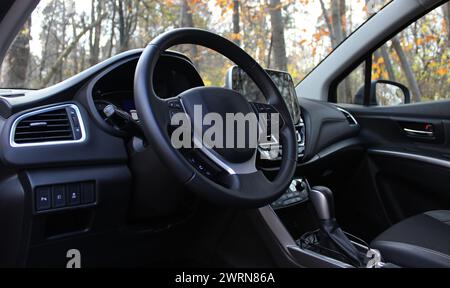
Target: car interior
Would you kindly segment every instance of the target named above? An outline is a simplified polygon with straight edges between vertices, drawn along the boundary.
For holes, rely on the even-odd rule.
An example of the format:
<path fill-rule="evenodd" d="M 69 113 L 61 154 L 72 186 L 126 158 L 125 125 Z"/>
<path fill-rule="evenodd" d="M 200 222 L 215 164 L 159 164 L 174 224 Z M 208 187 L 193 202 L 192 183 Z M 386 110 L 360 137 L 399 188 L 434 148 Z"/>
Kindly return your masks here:
<path fill-rule="evenodd" d="M 118 267 L 343 268 L 450 267 L 450 124 L 450 100 L 410 103 L 414 92 L 398 82 L 371 79 L 373 57 L 381 46 L 414 22 L 448 2 L 440 0 L 393 0 L 355 31 L 297 85 L 288 72 L 266 69 L 236 44 L 212 32 L 195 28 L 177 28 L 162 33 L 143 48 L 124 51 L 61 82 L 39 90 L 8 89 L 0 92 L 0 267 L 66 267 L 68 250 L 77 248 L 82 256 L 82 267 Z M 169 120 L 177 112 L 193 118 L 196 104 L 216 113 L 276 113 L 280 114 L 279 139 L 271 137 L 254 148 L 175 149 L 171 143 L 171 136 L 178 126 Z M 223 87 L 207 87 L 191 58 L 169 48 L 182 44 L 194 44 L 209 48 L 231 60 L 235 64 L 227 71 Z M 0 60 L 38 1 L 7 0 L 0 9 Z M 365 77 L 350 103 L 340 102 L 340 84 L 361 67 Z M 403 104 L 382 106 L 377 96 L 385 85 L 399 89 Z"/>

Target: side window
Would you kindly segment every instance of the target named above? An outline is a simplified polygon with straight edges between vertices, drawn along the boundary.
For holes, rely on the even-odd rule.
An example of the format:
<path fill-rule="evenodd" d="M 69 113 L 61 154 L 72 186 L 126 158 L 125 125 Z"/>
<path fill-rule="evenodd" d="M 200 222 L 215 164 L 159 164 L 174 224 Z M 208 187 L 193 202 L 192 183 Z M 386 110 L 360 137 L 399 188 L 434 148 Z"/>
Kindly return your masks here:
<path fill-rule="evenodd" d="M 344 80 L 340 82 L 337 88 L 337 103 L 354 104 L 358 104 L 363 105 L 364 90 L 365 68 L 366 66 L 364 62 L 361 64 L 347 76 Z"/>
<path fill-rule="evenodd" d="M 435 9 L 412 24 L 388 41 L 373 53 L 372 57 L 370 97 L 370 105 L 386 106 L 442 100 L 450 98 L 449 92 L 450 88 L 450 21 L 449 17 L 450 11 L 450 3 L 447 3 Z M 359 85 L 364 86 L 364 72 L 359 72 L 361 66 L 350 74 L 337 86 L 337 103 L 363 104 L 364 89 L 355 91 L 346 86 L 353 87 L 359 80 Z M 362 75 L 361 77 L 354 75 Z"/>

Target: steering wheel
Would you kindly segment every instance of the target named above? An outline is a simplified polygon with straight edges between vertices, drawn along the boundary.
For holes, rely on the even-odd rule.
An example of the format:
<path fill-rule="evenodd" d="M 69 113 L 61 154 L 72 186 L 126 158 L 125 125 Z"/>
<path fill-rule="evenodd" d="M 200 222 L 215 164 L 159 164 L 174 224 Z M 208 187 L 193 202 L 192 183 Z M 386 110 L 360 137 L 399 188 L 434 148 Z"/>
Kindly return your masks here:
<path fill-rule="evenodd" d="M 151 41 L 143 51 L 137 64 L 134 82 L 134 97 L 137 111 L 145 135 L 149 144 L 178 179 L 189 189 L 200 196 L 220 205 L 244 207 L 261 207 L 274 201 L 287 189 L 295 171 L 297 159 L 297 145 L 294 126 L 286 105 L 279 91 L 268 74 L 252 57 L 232 42 L 218 35 L 204 30 L 191 28 L 178 28 L 162 34 Z M 174 148 L 169 135 L 171 114 L 178 111 L 186 114 L 190 119 L 194 119 L 194 105 L 201 105 L 206 112 L 213 112 L 223 115 L 227 113 L 255 113 L 255 107 L 263 107 L 262 111 L 270 111 L 278 113 L 280 118 L 279 139 L 282 146 L 282 157 L 278 174 L 270 181 L 256 166 L 257 148 L 230 148 L 214 149 L 205 147 L 186 151 Z M 243 69 L 251 78 L 259 88 L 269 104 L 261 105 L 249 103 L 240 93 L 229 89 L 214 87 L 199 87 L 190 89 L 171 99 L 160 99 L 155 92 L 153 80 L 155 67 L 161 55 L 166 49 L 179 44 L 193 44 L 209 48 L 225 56 Z"/>

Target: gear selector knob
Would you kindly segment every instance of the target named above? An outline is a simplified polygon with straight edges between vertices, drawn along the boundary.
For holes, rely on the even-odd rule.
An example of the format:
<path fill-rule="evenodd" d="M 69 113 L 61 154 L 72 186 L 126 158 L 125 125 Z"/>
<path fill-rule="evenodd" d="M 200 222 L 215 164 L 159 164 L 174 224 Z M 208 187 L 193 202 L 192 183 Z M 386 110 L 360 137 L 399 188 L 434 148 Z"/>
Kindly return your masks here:
<path fill-rule="evenodd" d="M 313 205 L 319 220 L 329 220 L 335 218 L 334 204 L 334 200 L 332 192 L 329 188 L 322 186 L 316 186 L 311 189 L 309 193 L 309 197 Z"/>

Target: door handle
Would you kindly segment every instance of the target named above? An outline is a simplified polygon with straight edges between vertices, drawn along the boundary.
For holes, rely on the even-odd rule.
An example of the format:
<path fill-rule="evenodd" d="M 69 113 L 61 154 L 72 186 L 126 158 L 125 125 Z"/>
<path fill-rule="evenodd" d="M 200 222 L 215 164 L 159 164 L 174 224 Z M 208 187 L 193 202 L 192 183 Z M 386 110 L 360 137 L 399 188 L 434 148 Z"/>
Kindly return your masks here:
<path fill-rule="evenodd" d="M 417 137 L 427 137 L 431 138 L 434 137 L 434 133 L 433 131 L 415 130 L 416 129 L 403 128 L 404 131 L 407 135 Z"/>

